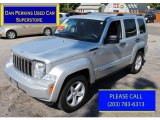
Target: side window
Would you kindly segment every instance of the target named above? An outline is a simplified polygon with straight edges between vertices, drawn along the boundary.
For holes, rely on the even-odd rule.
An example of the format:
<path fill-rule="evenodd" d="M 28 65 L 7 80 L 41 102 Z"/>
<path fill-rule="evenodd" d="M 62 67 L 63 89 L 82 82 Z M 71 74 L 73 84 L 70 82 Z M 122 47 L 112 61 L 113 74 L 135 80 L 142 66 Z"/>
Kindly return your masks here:
<path fill-rule="evenodd" d="M 69 14 L 66 14 L 66 17 L 69 17 Z"/>
<path fill-rule="evenodd" d="M 145 26 L 144 21 L 143 19 L 139 19 L 137 20 L 138 22 L 140 33 L 141 34 L 142 34 L 146 32 L 146 30 Z"/>
<path fill-rule="evenodd" d="M 122 32 L 121 28 L 121 24 L 120 20 L 115 21 L 111 22 L 107 32 L 106 37 L 104 43 L 105 44 L 109 42 L 109 41 L 114 43 L 118 43 L 121 38 L 122 34 L 121 36 Z"/>
<path fill-rule="evenodd" d="M 137 35 L 137 33 L 135 21 L 134 19 L 125 19 L 124 22 L 125 30 L 126 38 L 131 37 Z"/>

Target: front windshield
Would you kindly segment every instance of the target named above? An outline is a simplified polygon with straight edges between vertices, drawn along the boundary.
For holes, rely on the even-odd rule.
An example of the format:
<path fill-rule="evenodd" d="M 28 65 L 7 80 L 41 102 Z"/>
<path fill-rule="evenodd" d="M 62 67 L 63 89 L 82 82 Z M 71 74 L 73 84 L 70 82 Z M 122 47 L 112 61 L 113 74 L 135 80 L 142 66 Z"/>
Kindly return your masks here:
<path fill-rule="evenodd" d="M 58 30 L 56 30 L 54 35 L 65 38 L 69 38 L 78 40 L 83 41 L 92 42 L 96 43 L 99 42 L 101 36 L 105 25 L 105 22 L 103 21 L 98 20 L 84 19 L 67 19 L 56 29 Z"/>

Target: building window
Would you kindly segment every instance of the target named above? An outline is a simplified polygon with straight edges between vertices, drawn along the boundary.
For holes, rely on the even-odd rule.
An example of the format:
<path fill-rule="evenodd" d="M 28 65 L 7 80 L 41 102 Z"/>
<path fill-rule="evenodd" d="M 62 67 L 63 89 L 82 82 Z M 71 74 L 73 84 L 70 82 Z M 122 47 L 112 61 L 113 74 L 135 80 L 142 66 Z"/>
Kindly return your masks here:
<path fill-rule="evenodd" d="M 131 4 L 132 8 L 134 8 L 134 6 L 135 5 Z"/>
<path fill-rule="evenodd" d="M 134 4 L 134 7 L 137 8 L 137 6 L 138 5 Z"/>

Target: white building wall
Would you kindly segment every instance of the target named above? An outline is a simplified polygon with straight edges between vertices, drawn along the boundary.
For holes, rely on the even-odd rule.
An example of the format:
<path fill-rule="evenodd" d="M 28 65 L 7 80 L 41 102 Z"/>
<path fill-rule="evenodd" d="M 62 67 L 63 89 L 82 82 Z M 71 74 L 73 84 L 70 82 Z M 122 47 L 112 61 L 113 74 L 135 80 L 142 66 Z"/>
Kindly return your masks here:
<path fill-rule="evenodd" d="M 129 13 L 129 10 L 127 6 L 123 3 L 110 3 L 105 7 L 104 12 L 115 12 L 116 11 L 125 13 Z"/>

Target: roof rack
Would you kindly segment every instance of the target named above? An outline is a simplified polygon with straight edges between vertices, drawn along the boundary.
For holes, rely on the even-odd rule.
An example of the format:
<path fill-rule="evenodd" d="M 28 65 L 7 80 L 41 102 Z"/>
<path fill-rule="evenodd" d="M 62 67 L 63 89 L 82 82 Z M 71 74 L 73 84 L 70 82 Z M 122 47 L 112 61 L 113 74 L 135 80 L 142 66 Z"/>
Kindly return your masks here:
<path fill-rule="evenodd" d="M 117 14 L 117 16 L 124 16 L 124 14 Z"/>
<path fill-rule="evenodd" d="M 128 15 L 135 16 L 144 16 L 141 14 L 127 14 L 119 13 L 121 14 L 117 14 L 117 16 L 130 16 Z"/>

